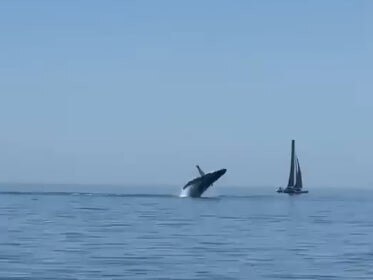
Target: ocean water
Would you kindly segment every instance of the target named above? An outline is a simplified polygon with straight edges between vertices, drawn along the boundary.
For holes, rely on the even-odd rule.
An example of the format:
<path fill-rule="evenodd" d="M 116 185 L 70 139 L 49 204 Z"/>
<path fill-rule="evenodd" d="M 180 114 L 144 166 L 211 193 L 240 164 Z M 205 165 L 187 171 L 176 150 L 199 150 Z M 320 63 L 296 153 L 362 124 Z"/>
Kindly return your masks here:
<path fill-rule="evenodd" d="M 373 191 L 364 191 L 312 189 L 308 195 L 292 196 L 275 193 L 273 189 L 216 187 L 206 194 L 210 197 L 200 199 L 178 198 L 178 189 L 172 188 L 122 188 L 108 191 L 104 188 L 93 192 L 87 185 L 83 191 L 45 192 L 50 188 L 24 187 L 1 187 L 0 200 L 0 279 L 134 279 L 332 279 L 373 279 Z"/>

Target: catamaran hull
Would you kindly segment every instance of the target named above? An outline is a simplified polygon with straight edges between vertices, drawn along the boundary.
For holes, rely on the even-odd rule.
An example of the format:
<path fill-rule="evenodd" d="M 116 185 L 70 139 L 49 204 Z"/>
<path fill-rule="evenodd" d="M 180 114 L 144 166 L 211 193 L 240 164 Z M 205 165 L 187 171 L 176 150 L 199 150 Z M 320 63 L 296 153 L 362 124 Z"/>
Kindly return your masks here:
<path fill-rule="evenodd" d="M 299 191 L 291 192 L 287 192 L 287 194 L 291 195 L 304 194 L 310 192 L 307 190 L 303 190 L 305 191 Z"/>
<path fill-rule="evenodd" d="M 304 194 L 310 192 L 307 190 L 292 190 L 282 189 L 284 190 L 279 189 L 275 192 L 280 193 L 285 193 L 290 195 L 297 194 Z"/>

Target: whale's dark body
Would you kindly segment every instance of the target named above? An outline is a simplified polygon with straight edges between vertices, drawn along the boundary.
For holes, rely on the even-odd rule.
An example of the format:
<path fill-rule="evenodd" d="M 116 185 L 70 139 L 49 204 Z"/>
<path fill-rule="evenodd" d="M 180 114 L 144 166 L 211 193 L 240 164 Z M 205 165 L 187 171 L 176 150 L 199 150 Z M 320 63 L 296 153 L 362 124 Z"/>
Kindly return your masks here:
<path fill-rule="evenodd" d="M 201 176 L 194 179 L 188 182 L 183 188 L 189 197 L 199 197 L 215 182 L 222 176 L 226 173 L 226 169 L 222 169 L 217 171 L 205 174 L 204 174 L 202 170 L 197 166 Z"/>

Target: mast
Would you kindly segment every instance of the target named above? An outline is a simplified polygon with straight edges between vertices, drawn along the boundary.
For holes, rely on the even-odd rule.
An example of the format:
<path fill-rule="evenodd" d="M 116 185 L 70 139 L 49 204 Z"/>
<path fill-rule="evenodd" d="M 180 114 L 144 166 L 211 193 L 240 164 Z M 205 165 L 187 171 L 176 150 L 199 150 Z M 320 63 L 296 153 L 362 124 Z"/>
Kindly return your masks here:
<path fill-rule="evenodd" d="M 301 170 L 298 158 L 296 160 L 297 164 L 296 181 L 295 186 L 300 189 L 302 189 L 303 185 L 302 181 L 302 177 Z"/>
<path fill-rule="evenodd" d="M 295 140 L 292 140 L 291 157 L 290 176 L 289 174 L 288 188 L 289 187 L 294 186 L 294 179 L 295 159 Z"/>

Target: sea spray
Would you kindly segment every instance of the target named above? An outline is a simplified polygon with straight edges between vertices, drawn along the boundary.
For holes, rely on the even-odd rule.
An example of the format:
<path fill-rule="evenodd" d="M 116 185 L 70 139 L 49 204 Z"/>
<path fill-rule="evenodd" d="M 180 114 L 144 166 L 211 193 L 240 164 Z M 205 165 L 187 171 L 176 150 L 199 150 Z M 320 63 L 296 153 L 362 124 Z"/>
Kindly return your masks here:
<path fill-rule="evenodd" d="M 182 189 L 180 194 L 179 197 L 183 198 L 185 197 L 189 197 L 190 195 L 190 188 L 185 188 L 187 189 Z"/>

